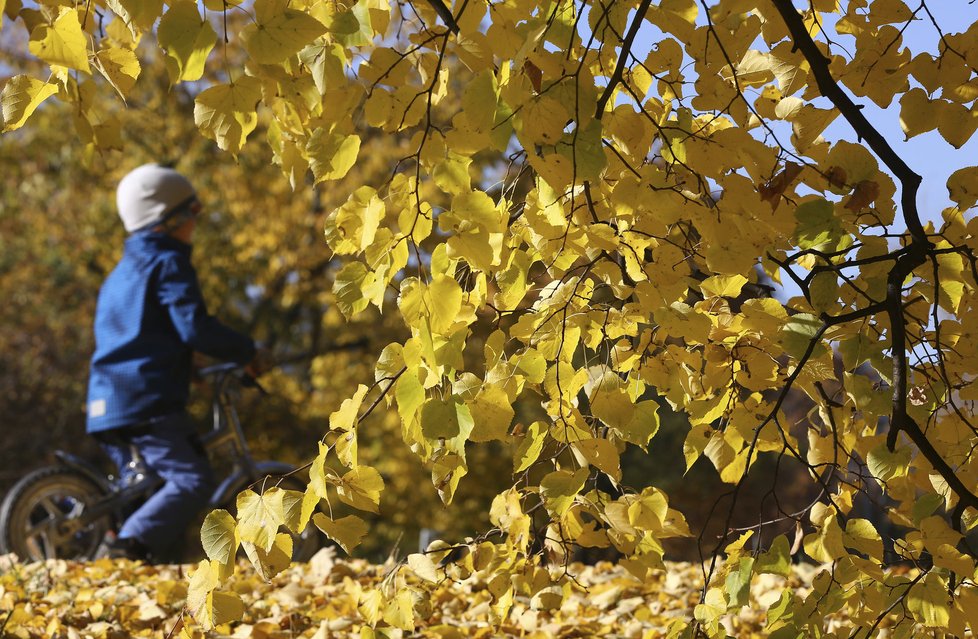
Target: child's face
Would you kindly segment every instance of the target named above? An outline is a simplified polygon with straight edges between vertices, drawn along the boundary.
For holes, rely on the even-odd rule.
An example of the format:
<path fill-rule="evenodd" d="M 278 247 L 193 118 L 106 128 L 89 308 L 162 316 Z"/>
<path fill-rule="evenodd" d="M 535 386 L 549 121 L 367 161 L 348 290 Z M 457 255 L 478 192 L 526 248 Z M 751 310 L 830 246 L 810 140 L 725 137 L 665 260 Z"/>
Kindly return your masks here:
<path fill-rule="evenodd" d="M 171 236 L 187 244 L 192 244 L 192 238 L 196 225 L 196 216 L 192 216 L 187 218 L 185 222 L 171 232 Z"/>

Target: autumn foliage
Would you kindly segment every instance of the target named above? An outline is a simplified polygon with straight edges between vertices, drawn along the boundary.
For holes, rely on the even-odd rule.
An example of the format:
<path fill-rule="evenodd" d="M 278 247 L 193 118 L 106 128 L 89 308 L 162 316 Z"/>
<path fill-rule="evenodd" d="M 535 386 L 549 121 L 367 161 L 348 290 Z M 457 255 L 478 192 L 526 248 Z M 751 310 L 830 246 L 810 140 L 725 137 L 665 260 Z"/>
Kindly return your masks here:
<path fill-rule="evenodd" d="M 337 265 L 329 287 L 318 291 L 349 320 L 395 317 L 400 331 L 372 360 L 372 373 L 329 409 L 304 492 L 268 488 L 239 495 L 236 513 L 212 512 L 201 533 L 207 558 L 190 577 L 188 607 L 205 629 L 244 611 L 230 581 L 239 544 L 266 578 L 288 567 L 290 531 L 313 525 L 348 550 L 371 533 L 364 517 L 381 509 L 388 482 L 360 452 L 372 442 L 371 419 L 390 419 L 445 504 L 483 473 L 477 456 L 506 457 L 505 488 L 492 499 L 486 529 L 406 557 L 430 594 L 452 569 L 486 585 L 489 623 L 508 624 L 521 596 L 568 602 L 574 579 L 565 569 L 580 549 L 607 548 L 639 583 L 659 574 L 670 538 L 694 538 L 704 559 L 698 604 L 666 628 L 670 635 L 724 637 L 723 616 L 748 604 L 752 583 L 790 574 L 792 557 L 822 565 L 807 593 L 788 589 L 768 603 L 768 629 L 776 636 L 872 636 L 885 626 L 898 635 L 976 630 L 975 546 L 967 540 L 978 523 L 978 431 L 974 420 L 976 339 L 975 167 L 962 166 L 946 180 L 951 206 L 934 215 L 920 205 L 921 176 L 863 107 L 893 107 L 908 138 L 936 130 L 937 143 L 961 148 L 977 129 L 978 25 L 941 25 L 926 1 L 620 0 L 425 0 L 410 3 L 259 0 L 244 3 L 134 0 L 26 4 L 5 0 L 4 34 L 19 33 L 25 69 L 6 80 L 2 90 L 3 131 L 16 135 L 56 99 L 71 105 L 76 133 L 94 154 L 120 145 L 122 101 L 143 83 L 142 51 L 164 52 L 168 82 L 192 96 L 194 125 L 233 161 L 262 144 L 297 194 L 315 185 L 337 196 L 324 218 L 325 244 L 314 249 Z M 707 496 L 719 534 L 690 529 L 682 510 L 659 486 L 625 486 L 621 458 L 645 450 L 653 458 L 666 409 L 683 415 L 684 466 L 710 463 L 728 490 Z M 402 613 L 423 614 L 390 580 L 364 586 L 357 599 L 368 628 L 411 630 Z M 778 513 L 745 520 L 737 507 L 753 473 L 774 468 L 765 499 Z M 903 33 L 915 21 L 929 25 L 936 48 L 912 53 Z M 786 476 L 810 483 L 811 499 L 801 505 L 784 502 Z M 370 179 L 346 180 L 363 163 L 381 163 Z M 272 262 L 279 247 L 272 233 L 264 250 Z M 376 154 L 378 140 L 401 143 Z"/>

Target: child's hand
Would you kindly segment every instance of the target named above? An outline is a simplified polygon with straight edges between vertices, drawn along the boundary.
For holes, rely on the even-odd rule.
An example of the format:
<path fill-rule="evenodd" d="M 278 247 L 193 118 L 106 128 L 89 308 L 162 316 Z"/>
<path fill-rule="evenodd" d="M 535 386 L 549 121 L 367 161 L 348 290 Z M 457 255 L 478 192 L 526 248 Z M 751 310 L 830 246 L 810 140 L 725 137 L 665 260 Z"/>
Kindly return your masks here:
<path fill-rule="evenodd" d="M 250 375 L 255 378 L 259 377 L 274 366 L 275 362 L 271 351 L 263 347 L 259 347 L 252 361 L 245 367 L 245 371 Z"/>

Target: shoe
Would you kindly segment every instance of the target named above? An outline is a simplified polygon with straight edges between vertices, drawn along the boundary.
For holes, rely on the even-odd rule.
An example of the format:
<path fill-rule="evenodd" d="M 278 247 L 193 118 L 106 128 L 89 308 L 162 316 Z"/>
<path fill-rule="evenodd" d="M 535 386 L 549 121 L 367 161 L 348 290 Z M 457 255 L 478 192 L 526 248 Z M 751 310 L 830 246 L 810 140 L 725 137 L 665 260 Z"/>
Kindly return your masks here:
<path fill-rule="evenodd" d="M 141 542 L 137 539 L 133 538 L 118 538 L 112 534 L 106 536 L 96 551 L 94 559 L 100 559 L 104 558 L 113 559 L 127 559 L 135 561 L 149 561 L 149 549 Z"/>

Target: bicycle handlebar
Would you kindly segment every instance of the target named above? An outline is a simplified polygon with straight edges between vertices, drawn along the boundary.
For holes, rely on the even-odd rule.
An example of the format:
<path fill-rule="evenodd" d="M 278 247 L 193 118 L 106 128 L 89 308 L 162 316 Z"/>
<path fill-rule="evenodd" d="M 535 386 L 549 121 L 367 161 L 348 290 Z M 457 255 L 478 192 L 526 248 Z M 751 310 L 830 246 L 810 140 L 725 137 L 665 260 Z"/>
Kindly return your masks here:
<path fill-rule="evenodd" d="M 232 362 L 225 362 L 197 369 L 197 374 L 202 377 L 212 377 L 219 380 L 232 375 L 240 382 L 243 386 L 256 389 L 264 395 L 268 395 L 268 393 L 259 383 L 256 378 L 245 370 L 245 365 Z"/>

